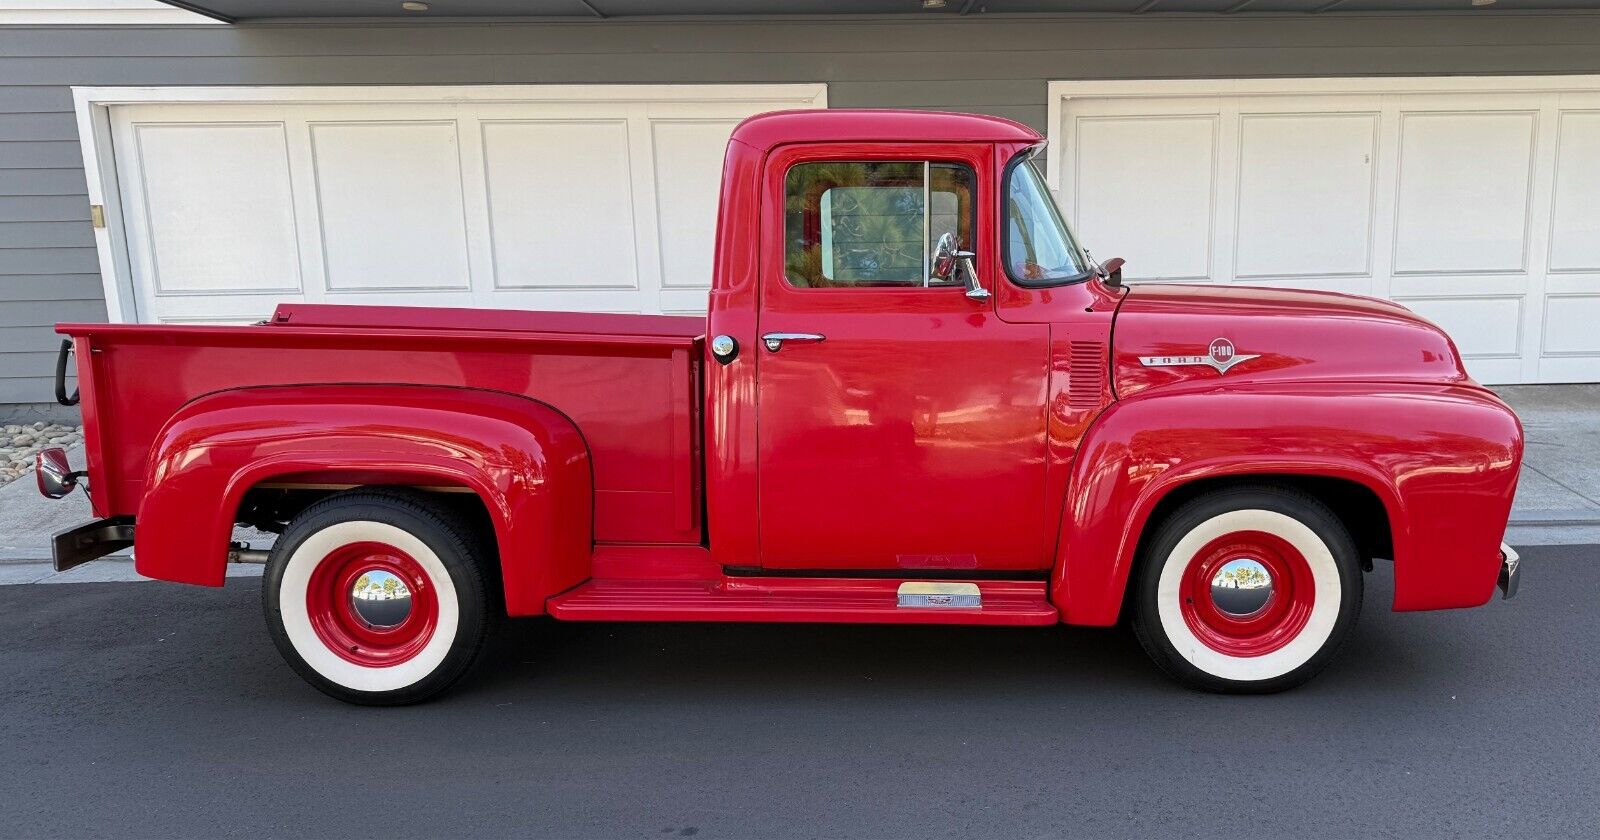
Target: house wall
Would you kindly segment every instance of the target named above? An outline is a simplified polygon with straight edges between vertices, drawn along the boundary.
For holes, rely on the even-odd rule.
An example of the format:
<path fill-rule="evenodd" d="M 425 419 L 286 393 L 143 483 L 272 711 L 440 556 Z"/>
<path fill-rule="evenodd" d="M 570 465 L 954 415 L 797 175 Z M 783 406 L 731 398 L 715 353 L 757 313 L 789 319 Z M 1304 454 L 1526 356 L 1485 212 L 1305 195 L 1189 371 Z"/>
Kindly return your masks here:
<path fill-rule="evenodd" d="M 0 404 L 47 402 L 56 343 L 50 324 L 63 320 L 97 320 L 106 317 L 70 91 L 72 85 L 238 85 L 826 82 L 832 107 L 913 107 L 990 113 L 1046 130 L 1047 80 L 1295 76 L 1584 74 L 1600 72 L 1600 14 L 1472 14 L 1330 16 L 971 17 L 922 21 L 909 18 L 551 22 L 262 24 L 229 26 L 0 26 Z"/>

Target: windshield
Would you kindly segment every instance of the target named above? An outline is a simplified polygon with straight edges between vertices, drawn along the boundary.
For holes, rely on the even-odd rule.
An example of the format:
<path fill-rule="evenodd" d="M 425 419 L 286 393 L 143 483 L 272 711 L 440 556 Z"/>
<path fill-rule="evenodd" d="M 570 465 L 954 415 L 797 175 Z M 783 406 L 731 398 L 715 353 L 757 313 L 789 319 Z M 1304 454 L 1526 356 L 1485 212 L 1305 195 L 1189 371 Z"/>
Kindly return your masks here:
<path fill-rule="evenodd" d="M 1063 220 L 1039 172 L 1030 158 L 1011 167 L 1006 187 L 1006 218 L 1005 261 L 1010 278 L 1022 285 L 1048 285 L 1085 280 L 1089 272 L 1086 261 Z"/>

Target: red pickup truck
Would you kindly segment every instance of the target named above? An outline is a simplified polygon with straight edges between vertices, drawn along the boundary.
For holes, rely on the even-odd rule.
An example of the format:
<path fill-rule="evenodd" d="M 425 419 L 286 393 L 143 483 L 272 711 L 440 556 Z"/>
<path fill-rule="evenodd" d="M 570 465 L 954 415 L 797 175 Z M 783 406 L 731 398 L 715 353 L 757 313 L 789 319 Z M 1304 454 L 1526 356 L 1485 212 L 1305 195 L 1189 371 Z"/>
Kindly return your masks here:
<path fill-rule="evenodd" d="M 859 622 L 994 625 L 1112 625 L 1124 616 L 1159 667 L 1192 686 L 1230 692 L 1278 691 L 1309 679 L 1350 633 L 1374 559 L 1392 561 L 1396 611 L 1467 607 L 1516 590 L 1517 556 L 1502 543 L 1523 451 L 1519 421 L 1500 399 L 1470 379 L 1450 338 L 1397 303 L 1328 293 L 1193 285 L 1121 285 L 1120 259 L 1098 265 L 1068 231 L 1033 161 L 1043 138 L 1010 120 L 951 114 L 836 110 L 761 115 L 738 126 L 726 151 L 708 318 L 285 304 L 256 327 L 62 324 L 78 368 L 88 467 L 74 472 L 59 449 L 40 456 L 40 489 L 60 496 L 86 475 L 96 520 L 56 538 L 56 566 L 64 569 L 131 545 L 143 576 L 220 587 L 229 561 L 266 562 L 262 596 L 268 629 L 288 663 L 323 692 L 349 701 L 382 705 L 418 701 L 443 691 L 471 665 L 498 617 L 546 615 L 569 621 Z M 229 542 L 236 523 L 280 533 L 269 554 Z"/>

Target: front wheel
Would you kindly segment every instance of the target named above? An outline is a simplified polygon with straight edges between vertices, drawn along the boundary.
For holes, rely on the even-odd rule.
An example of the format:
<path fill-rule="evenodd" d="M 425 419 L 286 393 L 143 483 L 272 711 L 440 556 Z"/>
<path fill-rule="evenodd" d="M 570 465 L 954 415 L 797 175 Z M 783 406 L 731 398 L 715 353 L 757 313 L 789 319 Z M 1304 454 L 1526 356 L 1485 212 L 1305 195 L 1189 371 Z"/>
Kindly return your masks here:
<path fill-rule="evenodd" d="M 478 541 L 466 523 L 422 494 L 375 490 L 344 493 L 317 502 L 296 516 L 272 549 L 263 578 L 263 606 L 271 636 L 283 657 L 303 678 L 328 695 L 348 702 L 371 705 L 397 705 L 422 701 L 444 691 L 467 671 L 485 643 L 490 613 Z"/>
<path fill-rule="evenodd" d="M 1232 693 L 1269 693 L 1305 683 L 1326 665 L 1352 628 L 1362 604 L 1362 580 L 1357 549 L 1346 528 L 1326 506 L 1309 495 L 1284 487 L 1265 485 L 1240 487 L 1208 493 L 1183 505 L 1159 525 L 1142 553 L 1134 597 L 1133 628 L 1143 647 L 1164 671 L 1195 688 Z"/>

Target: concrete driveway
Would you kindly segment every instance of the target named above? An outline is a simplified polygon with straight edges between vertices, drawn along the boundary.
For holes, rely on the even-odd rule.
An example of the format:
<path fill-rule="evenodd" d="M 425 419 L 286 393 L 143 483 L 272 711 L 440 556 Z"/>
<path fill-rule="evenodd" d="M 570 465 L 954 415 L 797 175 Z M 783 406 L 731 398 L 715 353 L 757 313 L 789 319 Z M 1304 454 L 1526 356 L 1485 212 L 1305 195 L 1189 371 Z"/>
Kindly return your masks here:
<path fill-rule="evenodd" d="M 1560 386 L 1515 386 L 1496 389 L 1514 408 L 1523 422 L 1527 444 L 1514 512 L 1515 529 L 1512 536 L 1525 542 L 1600 542 L 1600 385 L 1568 385 Z"/>

